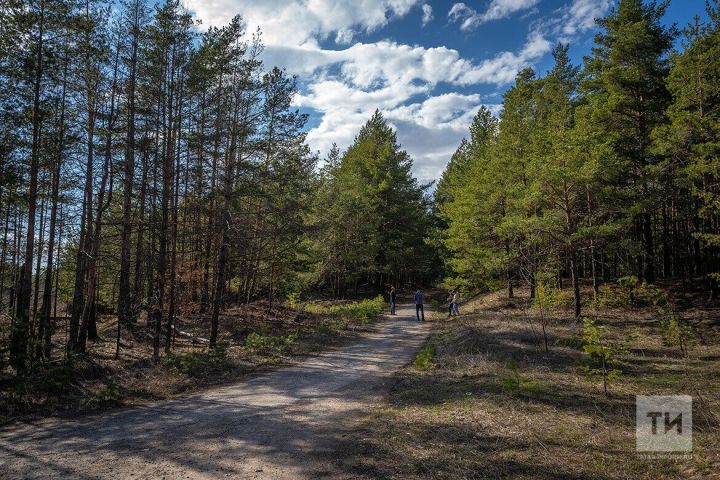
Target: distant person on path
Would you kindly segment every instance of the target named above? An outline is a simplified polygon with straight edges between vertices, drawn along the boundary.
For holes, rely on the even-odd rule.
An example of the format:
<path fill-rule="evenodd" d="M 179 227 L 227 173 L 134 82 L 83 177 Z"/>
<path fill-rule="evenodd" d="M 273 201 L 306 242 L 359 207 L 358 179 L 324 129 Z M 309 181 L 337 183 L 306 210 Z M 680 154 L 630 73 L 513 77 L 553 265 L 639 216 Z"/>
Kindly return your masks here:
<path fill-rule="evenodd" d="M 458 292 L 457 290 L 453 290 L 451 300 L 451 314 L 457 316 L 459 315 L 458 304 Z"/>
<path fill-rule="evenodd" d="M 447 299 L 448 305 L 448 316 L 452 316 L 453 314 L 453 296 L 454 290 L 449 290 Z"/>
<path fill-rule="evenodd" d="M 391 287 L 390 294 L 390 312 L 391 316 L 396 314 L 396 292 L 394 287 Z"/>
<path fill-rule="evenodd" d="M 417 289 L 415 293 L 416 315 L 418 321 L 425 321 L 424 316 L 424 306 L 423 308 L 424 295 L 421 289 Z"/>

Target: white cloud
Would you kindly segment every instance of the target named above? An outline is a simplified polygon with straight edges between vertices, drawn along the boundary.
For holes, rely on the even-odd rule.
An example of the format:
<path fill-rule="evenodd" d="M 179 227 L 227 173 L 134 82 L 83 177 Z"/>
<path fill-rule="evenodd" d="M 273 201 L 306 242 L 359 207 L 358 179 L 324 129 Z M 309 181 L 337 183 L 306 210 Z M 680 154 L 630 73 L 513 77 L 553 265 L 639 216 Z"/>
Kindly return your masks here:
<path fill-rule="evenodd" d="M 441 47 L 428 48 L 401 44 L 390 41 L 381 41 L 367 44 L 357 43 L 343 50 L 324 50 L 316 45 L 307 44 L 297 47 L 268 46 L 264 59 L 269 64 L 285 66 L 291 73 L 302 75 L 328 75 L 329 67 L 336 67 L 340 79 L 354 87 L 366 90 L 387 84 L 411 85 L 415 82 L 432 87 L 440 83 L 463 86 L 480 83 L 502 85 L 512 82 L 518 71 L 551 50 L 550 42 L 537 31 L 532 31 L 520 52 L 500 52 L 493 57 L 477 63 L 462 58 L 457 50 Z"/>
<path fill-rule="evenodd" d="M 337 31 L 335 41 L 337 44 L 341 44 L 346 45 L 352 43 L 353 38 L 354 34 L 353 30 L 348 28 L 342 28 Z"/>
<path fill-rule="evenodd" d="M 307 42 L 312 42 L 316 37 L 325 38 L 334 33 L 342 41 L 347 41 L 349 30 L 373 31 L 386 25 L 392 18 L 405 16 L 413 7 L 419 4 L 422 0 L 235 0 L 184 0 L 184 4 L 202 20 L 204 27 L 226 25 L 235 14 L 241 14 L 248 24 L 249 31 L 254 31 L 258 26 L 262 28 L 263 39 L 267 45 L 301 45 Z M 337 34 L 342 30 L 344 34 Z"/>
<path fill-rule="evenodd" d="M 423 13 L 422 18 L 422 26 L 424 27 L 434 19 L 432 6 L 428 4 L 423 4 L 421 8 Z"/>
<path fill-rule="evenodd" d="M 313 150 L 326 153 L 334 142 L 344 149 L 352 142 L 359 129 L 378 107 L 398 132 L 398 138 L 415 160 L 414 173 L 423 180 L 436 179 L 462 138 L 467 135 L 467 127 L 480 106 L 489 100 L 476 94 L 450 93 L 438 94 L 438 84 L 442 91 L 479 84 L 488 84 L 501 87 L 512 82 L 520 69 L 532 64 L 551 50 L 550 40 L 563 35 L 559 21 L 567 16 L 568 24 L 579 30 L 587 28 L 587 17 L 593 15 L 593 0 L 576 0 L 558 13 L 556 23 L 545 22 L 532 28 L 523 47 L 516 51 L 499 52 L 487 58 L 474 60 L 463 58 L 457 50 L 443 46 L 431 47 L 401 44 L 390 40 L 367 43 L 357 42 L 363 33 L 375 31 L 415 9 L 422 12 L 422 27 L 433 20 L 432 6 L 420 0 L 183 0 L 208 27 L 226 24 L 236 13 L 242 14 L 251 32 L 260 26 L 266 48 L 262 57 L 267 65 L 277 65 L 300 77 L 301 92 L 295 98 L 294 104 L 319 112 L 319 123 L 308 132 L 308 142 Z M 455 4 L 450 15 L 451 21 L 461 22 L 461 28 L 472 28 L 474 21 L 489 21 L 535 5 L 539 0 L 492 0 L 485 12 L 479 13 L 463 4 Z M 321 48 L 320 41 L 331 39 L 340 47 L 336 49 Z M 500 105 L 489 105 L 493 111 L 499 111 Z"/>
<path fill-rule="evenodd" d="M 550 44 L 540 33 L 534 32 L 529 36 L 525 45 L 518 53 L 503 52 L 492 58 L 479 63 L 474 63 L 462 58 L 457 51 L 444 47 L 428 48 L 404 45 L 388 41 L 365 44 L 358 43 L 344 50 L 333 51 L 305 46 L 292 49 L 269 49 L 273 59 L 294 59 L 292 66 L 288 65 L 290 72 L 295 66 L 306 75 L 312 75 L 316 80 L 308 85 L 306 91 L 296 97 L 295 104 L 322 112 L 320 123 L 308 133 L 308 141 L 312 149 L 327 152 L 334 142 L 344 149 L 352 142 L 359 129 L 378 107 L 398 132 L 398 138 L 415 160 L 415 174 L 424 181 L 438 177 L 443 167 L 467 132 L 467 128 L 477 110 L 484 103 L 479 94 L 447 93 L 433 96 L 436 85 L 441 84 L 460 86 L 481 83 L 503 85 L 513 81 L 517 71 L 550 50 Z"/>
<path fill-rule="evenodd" d="M 560 33 L 564 36 L 569 37 L 588 30 L 595 27 L 595 19 L 605 15 L 613 4 L 615 0 L 574 0 L 570 6 L 566 7 L 559 25 Z"/>
<path fill-rule="evenodd" d="M 551 43 L 538 31 L 532 31 L 524 47 L 519 53 L 503 52 L 490 59 L 483 62 L 475 68 L 465 71 L 461 77 L 460 82 L 465 84 L 482 83 L 492 83 L 500 85 L 509 83 L 513 81 L 518 71 L 527 66 L 551 50 Z"/>
<path fill-rule="evenodd" d="M 460 23 L 461 30 L 470 30 L 475 28 L 484 23 L 505 18 L 516 12 L 529 9 L 538 4 L 540 0 L 492 0 L 485 11 L 481 13 L 461 2 L 453 4 L 448 14 L 448 17 L 451 23 Z"/>

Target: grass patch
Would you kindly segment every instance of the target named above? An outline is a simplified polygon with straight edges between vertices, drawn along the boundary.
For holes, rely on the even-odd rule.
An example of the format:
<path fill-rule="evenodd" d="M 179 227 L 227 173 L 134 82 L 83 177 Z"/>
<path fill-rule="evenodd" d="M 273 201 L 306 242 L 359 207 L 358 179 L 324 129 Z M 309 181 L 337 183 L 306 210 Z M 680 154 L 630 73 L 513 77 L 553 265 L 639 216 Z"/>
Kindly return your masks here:
<path fill-rule="evenodd" d="M 347 438 L 339 466 L 360 478 L 447 479 L 604 479 L 712 479 L 720 469 L 720 424 L 714 412 L 720 411 L 720 387 L 716 380 L 720 371 L 720 328 L 716 322 L 704 320 L 712 316 L 714 311 L 700 308 L 678 313 L 705 341 L 690 349 L 687 359 L 676 345 L 669 345 L 653 304 L 643 307 L 639 301 L 650 294 L 638 288 L 633 307 L 589 312 L 606 331 L 584 340 L 582 325 L 570 319 L 563 310 L 548 317 L 549 352 L 545 348 L 536 317 L 532 317 L 527 291 L 519 290 L 511 308 L 502 294 L 489 294 L 475 301 L 476 313 L 467 312 L 462 318 L 435 323 L 428 345 L 436 346 L 432 355 L 421 349 L 414 364 L 398 372 L 386 402 L 358 426 L 357 433 Z M 691 394 L 695 400 L 693 440 L 694 448 L 692 459 L 658 461 L 639 458 L 635 450 L 635 394 Z M 612 365 L 613 355 L 623 364 L 623 375 L 615 380 L 608 397 L 604 394 L 602 381 L 586 382 L 577 364 L 587 363 L 593 352 Z M 607 354 L 606 349 L 621 343 L 626 347 Z M 585 348 L 590 345 L 596 350 L 588 353 Z"/>
<path fill-rule="evenodd" d="M 279 356 L 287 352 L 297 342 L 297 334 L 293 333 L 285 335 L 263 335 L 253 332 L 246 337 L 245 342 L 245 348 L 255 354 L 274 356 Z"/>
<path fill-rule="evenodd" d="M 570 348 L 576 350 L 582 350 L 586 343 L 586 342 L 583 338 L 571 336 L 567 336 L 563 337 L 558 337 L 554 343 L 556 345 L 554 346 Z"/>
<path fill-rule="evenodd" d="M 80 410 L 87 411 L 95 410 L 122 405 L 124 396 L 121 389 L 120 383 L 116 379 L 110 378 L 105 380 L 101 388 L 97 391 L 88 396 L 85 397 L 80 400 Z"/>
<path fill-rule="evenodd" d="M 423 371 L 428 370 L 433 367 L 433 358 L 435 354 L 435 347 L 432 345 L 427 345 L 420 350 L 416 355 L 414 362 L 416 368 Z"/>
<path fill-rule="evenodd" d="M 214 349 L 199 351 L 190 351 L 175 353 L 162 358 L 160 366 L 167 370 L 171 370 L 177 373 L 194 377 L 200 377 L 228 366 L 227 349 L 227 345 L 221 344 Z"/>
<path fill-rule="evenodd" d="M 327 305 L 320 303 L 308 303 L 305 307 L 305 311 L 310 313 L 326 315 L 345 320 L 362 324 L 370 322 L 379 316 L 386 308 L 385 301 L 381 295 L 371 299 L 366 299 L 359 301 Z"/>

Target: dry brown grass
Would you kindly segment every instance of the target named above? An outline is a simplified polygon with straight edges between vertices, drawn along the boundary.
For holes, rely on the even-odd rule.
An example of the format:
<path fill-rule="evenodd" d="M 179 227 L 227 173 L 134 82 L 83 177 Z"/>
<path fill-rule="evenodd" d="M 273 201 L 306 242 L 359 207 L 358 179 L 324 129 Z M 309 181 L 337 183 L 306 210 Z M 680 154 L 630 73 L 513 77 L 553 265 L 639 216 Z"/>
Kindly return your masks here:
<path fill-rule="evenodd" d="M 612 383 L 607 397 L 598 381 L 589 382 L 579 375 L 576 362 L 585 354 L 570 340 L 581 338 L 581 325 L 564 313 L 553 318 L 549 329 L 551 350 L 546 354 L 539 340 L 537 321 L 528 307 L 527 292 L 518 291 L 519 299 L 510 300 L 498 293 L 479 296 L 461 306 L 462 317 L 438 321 L 429 342 L 436 347 L 435 367 L 425 372 L 410 366 L 399 373 L 385 402 L 363 421 L 357 432 L 344 447 L 348 455 L 340 461 L 342 467 L 363 478 L 507 479 L 595 479 L 720 478 L 720 386 L 717 381 L 720 370 L 720 324 L 714 307 L 696 299 L 684 302 L 681 294 L 672 299 L 681 316 L 694 330 L 694 343 L 686 360 L 675 347 L 664 345 L 656 313 L 652 308 L 593 310 L 586 312 L 598 323 L 606 326 L 610 335 L 630 349 L 622 358 L 624 375 Z M 691 394 L 694 398 L 694 449 L 692 459 L 642 460 L 635 452 L 635 398 L 637 394 Z M 512 391 L 502 387 L 516 374 L 507 366 L 509 357 L 514 357 L 523 387 Z"/>

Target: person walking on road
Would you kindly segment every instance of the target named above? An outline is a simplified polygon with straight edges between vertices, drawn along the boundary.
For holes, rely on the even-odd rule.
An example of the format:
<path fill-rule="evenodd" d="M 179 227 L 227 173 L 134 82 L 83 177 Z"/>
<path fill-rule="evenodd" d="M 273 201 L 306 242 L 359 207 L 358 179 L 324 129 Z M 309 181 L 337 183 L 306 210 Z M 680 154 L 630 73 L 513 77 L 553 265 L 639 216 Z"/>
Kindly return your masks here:
<path fill-rule="evenodd" d="M 448 317 L 452 316 L 453 314 L 453 296 L 454 292 L 455 291 L 451 290 L 448 293 L 447 301 L 448 303 Z"/>
<path fill-rule="evenodd" d="M 423 305 L 424 299 L 424 295 L 421 289 L 417 289 L 415 293 L 416 315 L 418 321 L 425 321 L 424 314 L 424 309 Z"/>
<path fill-rule="evenodd" d="M 394 287 L 391 287 L 390 294 L 390 315 L 395 315 L 396 313 L 396 292 Z"/>
<path fill-rule="evenodd" d="M 451 304 L 451 314 L 455 316 L 459 316 L 458 303 L 458 293 L 457 289 L 452 291 Z"/>

